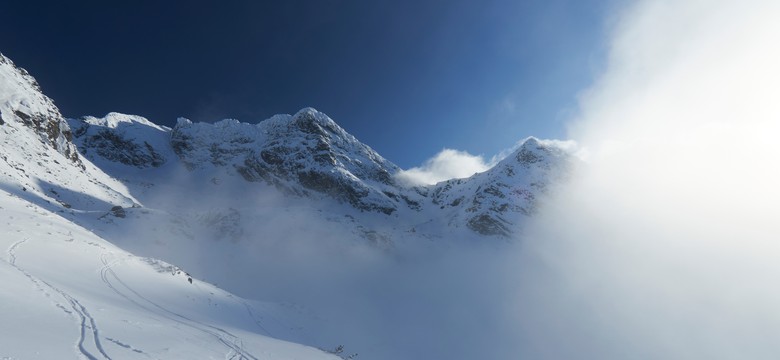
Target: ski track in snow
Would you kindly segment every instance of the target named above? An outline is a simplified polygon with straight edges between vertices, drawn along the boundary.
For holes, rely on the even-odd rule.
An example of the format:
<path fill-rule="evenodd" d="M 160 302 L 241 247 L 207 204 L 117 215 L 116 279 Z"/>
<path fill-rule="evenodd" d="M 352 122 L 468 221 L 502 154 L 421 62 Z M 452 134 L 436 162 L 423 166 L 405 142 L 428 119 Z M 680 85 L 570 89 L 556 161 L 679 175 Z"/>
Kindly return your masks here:
<path fill-rule="evenodd" d="M 259 359 L 246 351 L 243 346 L 243 341 L 239 338 L 225 330 L 211 325 L 205 324 L 178 313 L 172 311 L 150 300 L 139 293 L 121 280 L 112 267 L 120 263 L 121 259 L 109 263 L 108 257 L 109 253 L 105 252 L 101 256 L 101 261 L 104 265 L 100 271 L 102 281 L 113 291 L 118 295 L 145 310 L 201 332 L 213 337 L 229 349 L 225 359 L 248 359 L 257 360 Z M 127 294 L 113 284 L 110 278 L 112 278 L 125 289 L 129 291 L 132 295 Z"/>
<path fill-rule="evenodd" d="M 18 246 L 27 241 L 27 237 L 25 239 L 17 241 L 10 246 L 7 251 L 8 257 L 8 263 L 11 265 L 17 267 L 15 266 L 16 260 L 16 258 L 15 251 Z"/>
<path fill-rule="evenodd" d="M 241 301 L 242 304 L 246 309 L 248 313 L 257 327 L 263 331 L 268 335 L 273 337 L 273 336 L 261 323 L 257 318 L 253 311 L 252 311 L 250 306 L 245 301 Z"/>
<path fill-rule="evenodd" d="M 8 259 L 6 262 L 26 277 L 41 291 L 49 298 L 51 291 L 58 293 L 61 297 L 65 299 L 70 306 L 80 319 L 80 334 L 77 343 L 77 349 L 80 354 L 91 360 L 98 360 L 98 358 L 86 349 L 85 345 L 88 329 L 91 335 L 94 346 L 103 358 L 110 360 L 111 358 L 105 351 L 100 342 L 99 330 L 95 321 L 85 306 L 72 296 L 66 292 L 31 274 L 16 264 L 17 261 L 16 250 L 21 244 L 27 241 L 26 238 L 12 244 L 7 250 Z M 73 313 L 67 310 L 65 306 L 55 301 L 57 307 L 72 315 Z M 47 292 L 46 288 L 51 290 Z"/>

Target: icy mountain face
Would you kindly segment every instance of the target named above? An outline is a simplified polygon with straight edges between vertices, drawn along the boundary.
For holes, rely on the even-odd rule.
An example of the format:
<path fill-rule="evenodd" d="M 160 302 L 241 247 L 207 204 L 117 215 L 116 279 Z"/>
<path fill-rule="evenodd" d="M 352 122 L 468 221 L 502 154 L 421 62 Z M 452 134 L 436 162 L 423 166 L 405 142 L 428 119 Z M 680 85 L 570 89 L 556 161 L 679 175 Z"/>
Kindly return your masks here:
<path fill-rule="evenodd" d="M 16 66 L 10 59 L 0 53 L 0 126 L 4 125 L 19 124 L 32 129 L 36 132 L 42 142 L 50 146 L 74 163 L 81 165 L 77 151 L 71 141 L 71 132 L 68 125 L 51 99 L 44 95 L 35 79 L 25 70 Z"/>
<path fill-rule="evenodd" d="M 203 123 L 196 124 L 181 118 L 171 134 L 171 144 L 182 161 L 191 169 L 213 166 L 225 166 L 233 169 L 249 182 L 263 182 L 273 186 L 285 193 L 306 196 L 323 195 L 351 205 L 360 210 L 390 214 L 397 210 L 397 205 L 385 192 L 396 187 L 392 175 L 399 169 L 349 134 L 326 115 L 311 108 L 306 108 L 293 115 L 278 115 L 254 125 L 239 122 L 235 120 L 223 120 L 212 125 Z"/>
<path fill-rule="evenodd" d="M 443 209 L 456 208 L 452 221 L 464 223 L 472 230 L 483 235 L 511 236 L 516 225 L 518 216 L 531 216 L 537 207 L 537 197 L 546 193 L 550 184 L 565 177 L 571 167 L 572 153 L 567 149 L 569 144 L 553 141 L 544 141 L 531 137 L 523 142 L 516 151 L 489 170 L 466 179 L 453 179 L 435 185 L 431 193 L 432 201 Z"/>
<path fill-rule="evenodd" d="M 168 161 L 165 150 L 168 146 L 169 129 L 155 125 L 143 117 L 116 113 L 110 113 L 102 118 L 88 116 L 77 120 L 73 119 L 67 120 L 72 130 L 74 140 L 78 145 L 78 149 L 82 155 L 94 161 L 97 156 L 110 161 L 140 168 L 159 167 Z"/>

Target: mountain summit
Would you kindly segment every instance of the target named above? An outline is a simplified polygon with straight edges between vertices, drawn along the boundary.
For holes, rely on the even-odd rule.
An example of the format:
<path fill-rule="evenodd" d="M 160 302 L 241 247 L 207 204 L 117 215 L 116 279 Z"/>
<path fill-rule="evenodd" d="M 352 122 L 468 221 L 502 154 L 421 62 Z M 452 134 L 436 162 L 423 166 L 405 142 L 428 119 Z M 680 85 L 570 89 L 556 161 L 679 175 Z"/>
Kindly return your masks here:
<path fill-rule="evenodd" d="M 326 115 L 312 108 L 304 108 L 294 115 L 278 115 L 254 125 L 226 119 L 213 124 L 200 123 L 196 124 L 181 118 L 171 132 L 171 145 L 181 161 L 190 169 L 209 167 L 226 167 L 234 170 L 249 182 L 261 182 L 274 186 L 285 193 L 306 196 L 313 193 L 322 194 L 366 211 L 376 211 L 390 214 L 396 210 L 396 206 L 384 192 L 391 190 L 395 185 L 391 175 L 399 171 L 398 167 L 386 160 L 370 148 L 349 134 Z"/>

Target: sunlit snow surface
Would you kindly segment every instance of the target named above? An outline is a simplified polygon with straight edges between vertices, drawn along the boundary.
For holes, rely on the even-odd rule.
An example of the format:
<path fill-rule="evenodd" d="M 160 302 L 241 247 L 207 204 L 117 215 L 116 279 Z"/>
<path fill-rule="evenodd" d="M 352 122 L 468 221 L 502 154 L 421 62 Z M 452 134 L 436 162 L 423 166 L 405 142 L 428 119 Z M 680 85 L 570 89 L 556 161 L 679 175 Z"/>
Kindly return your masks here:
<path fill-rule="evenodd" d="M 104 229 L 99 236 L 93 232 L 98 224 L 104 224 L 108 211 L 115 206 L 127 207 L 138 206 L 138 201 L 122 183 L 108 175 L 88 161 L 71 157 L 75 148 L 68 140 L 68 126 L 51 100 L 41 93 L 34 79 L 0 55 L 0 141 L 3 150 L 0 154 L 0 309 L 0 358 L 5 359 L 227 359 L 338 359 L 322 350 L 276 339 L 283 338 L 294 341 L 301 339 L 300 322 L 308 322 L 298 308 L 277 304 L 248 301 L 188 275 L 181 269 L 156 259 L 137 257 L 105 241 L 113 229 Z"/>
<path fill-rule="evenodd" d="M 285 329 L 280 319 L 285 316 L 272 305 L 250 302 L 195 279 L 190 284 L 185 273 L 161 261 L 133 256 L 56 214 L 50 212 L 3 191 L 0 195 L 0 246 L 3 250 L 0 263 L 0 276 L 3 280 L 0 290 L 0 357 L 15 359 L 59 359 L 80 357 L 93 359 L 166 358 L 195 359 L 214 358 L 281 359 L 326 359 L 335 357 L 319 350 L 271 338 L 266 335 Z"/>

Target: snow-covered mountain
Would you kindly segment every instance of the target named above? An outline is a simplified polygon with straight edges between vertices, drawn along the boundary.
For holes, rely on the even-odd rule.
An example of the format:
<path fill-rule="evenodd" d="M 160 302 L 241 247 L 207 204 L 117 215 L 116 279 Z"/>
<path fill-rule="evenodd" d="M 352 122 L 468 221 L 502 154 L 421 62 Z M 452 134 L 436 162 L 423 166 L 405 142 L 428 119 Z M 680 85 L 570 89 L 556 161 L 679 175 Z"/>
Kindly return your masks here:
<path fill-rule="evenodd" d="M 128 207 L 138 204 L 123 184 L 80 157 L 72 140 L 72 131 L 52 101 L 42 93 L 36 81 L 24 70 L 15 66 L 10 59 L 0 55 L 0 133 L 3 149 L 0 165 L 3 190 L 12 193 L 23 192 L 25 198 L 55 211 L 72 208 L 84 211 L 96 211 L 118 206 Z"/>
<path fill-rule="evenodd" d="M 311 108 L 306 108 L 293 115 L 278 115 L 254 125 L 239 122 L 235 120 L 223 120 L 212 125 L 203 123 L 196 124 L 181 118 L 171 133 L 171 145 L 181 161 L 189 168 L 210 166 L 215 167 L 229 167 L 249 182 L 262 182 L 276 187 L 283 192 L 302 196 L 323 195 L 351 205 L 360 210 L 392 214 L 398 207 L 386 193 L 394 188 L 392 175 L 397 172 L 398 168 L 349 134 L 326 115 Z"/>
<path fill-rule="evenodd" d="M 192 358 L 233 356 L 239 358 L 338 358 L 324 351 L 273 339 L 267 336 L 329 349 L 343 340 L 330 324 L 314 331 L 316 321 L 291 307 L 242 299 L 239 295 L 259 299 L 273 294 L 273 271 L 279 271 L 278 253 L 296 256 L 310 248 L 327 261 L 352 261 L 348 258 L 365 247 L 396 258 L 446 247 L 455 242 L 507 241 L 515 237 L 554 182 L 565 176 L 575 160 L 567 143 L 528 138 L 490 170 L 464 179 L 453 179 L 429 186 L 409 186 L 397 179 L 401 169 L 352 136 L 323 113 L 308 107 L 292 115 L 277 115 L 253 124 L 228 119 L 211 124 L 180 119 L 173 128 L 161 126 L 139 116 L 111 113 L 103 117 L 65 118 L 27 72 L 0 54 L 0 208 L 3 224 L 0 243 L 7 250 L 0 267 L 4 285 L 0 315 L 4 319 L 0 341 L 0 356 L 14 358 L 79 356 L 89 358 Z M 34 345 L 39 337 L 46 337 L 51 345 L 42 349 Z M 33 334 L 49 320 L 54 324 L 49 332 Z M 280 268 L 296 271 L 295 263 Z M 233 295 L 208 283 L 218 284 Z"/>
<path fill-rule="evenodd" d="M 291 330 L 302 317 L 283 305 L 246 300 L 192 277 L 178 267 L 157 259 L 135 256 L 108 242 L 106 234 L 96 234 L 93 225 L 108 217 L 124 216 L 124 209 L 142 207 L 125 185 L 80 156 L 72 140 L 72 132 L 53 102 L 43 94 L 33 78 L 7 58 L 0 54 L 0 160 L 0 245 L 4 250 L 0 258 L 0 278 L 3 285 L 0 291 L 0 356 L 4 359 L 63 359 L 67 358 L 112 359 L 152 358 L 339 359 L 332 353 L 274 338 L 301 341 L 299 333 Z"/>
<path fill-rule="evenodd" d="M 544 195 L 552 182 L 566 177 L 570 170 L 572 158 L 570 144 L 556 141 L 542 140 L 530 137 L 523 141 L 515 151 L 486 172 L 476 174 L 469 178 L 448 180 L 435 185 L 431 192 L 431 202 L 445 208 L 452 208 L 452 223 L 465 223 L 468 228 L 482 235 L 509 237 L 522 224 L 523 218 L 517 215 L 531 216 L 535 211 L 539 197 Z"/>
<path fill-rule="evenodd" d="M 408 187 L 395 179 L 401 169 L 349 134 L 326 115 L 311 108 L 304 108 L 294 115 L 278 115 L 253 125 L 230 119 L 211 124 L 180 119 L 173 129 L 158 126 L 141 117 L 112 113 L 103 118 L 88 117 L 69 121 L 74 133 L 74 140 L 82 154 L 131 187 L 139 184 L 133 182 L 134 173 L 143 173 L 143 182 L 166 186 L 168 171 L 159 169 L 178 167 L 186 169 L 185 177 L 209 177 L 211 182 L 203 184 L 205 191 L 215 191 L 226 179 L 246 193 L 259 193 L 274 187 L 279 194 L 291 197 L 309 199 L 327 208 L 341 203 L 339 213 L 350 216 L 348 222 L 365 227 L 361 218 L 385 219 L 400 229 L 414 229 L 416 224 L 446 220 L 446 228 L 463 228 L 471 230 L 465 236 L 480 235 L 508 238 L 535 209 L 538 196 L 543 194 L 551 181 L 564 174 L 573 157 L 565 143 L 528 138 L 512 153 L 490 170 L 465 179 L 454 179 L 432 186 Z M 410 237 L 406 234 L 387 234 L 388 241 Z M 428 237 L 440 235 L 441 229 L 437 228 Z M 355 217 L 355 213 L 370 213 Z M 120 163 L 122 168 L 114 170 Z"/>

